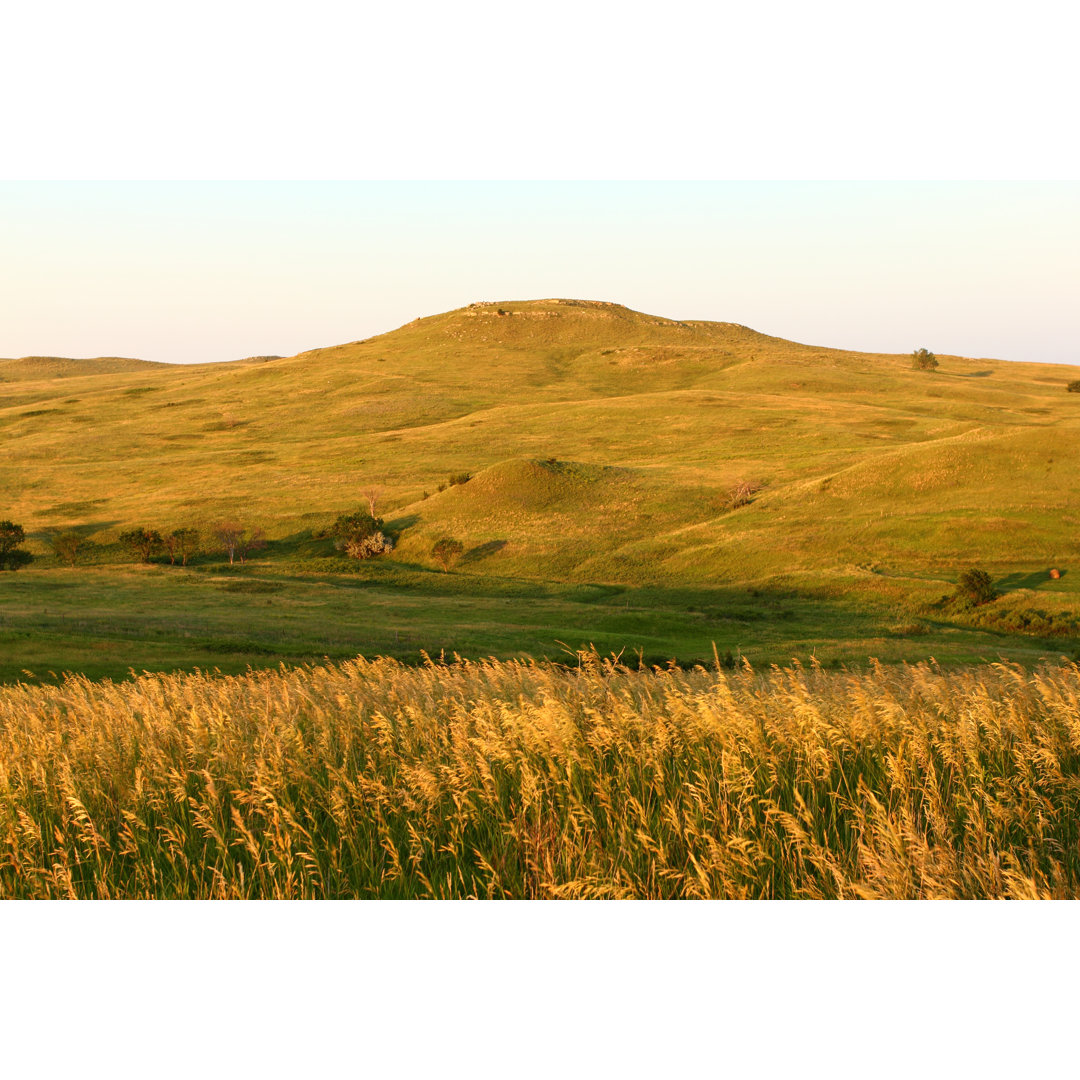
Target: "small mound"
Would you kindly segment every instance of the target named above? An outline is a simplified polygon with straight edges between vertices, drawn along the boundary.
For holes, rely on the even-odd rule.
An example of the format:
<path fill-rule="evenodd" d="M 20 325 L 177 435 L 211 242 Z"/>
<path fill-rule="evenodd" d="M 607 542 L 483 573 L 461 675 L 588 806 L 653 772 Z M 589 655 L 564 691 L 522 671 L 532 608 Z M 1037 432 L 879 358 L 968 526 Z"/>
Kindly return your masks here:
<path fill-rule="evenodd" d="M 525 509 L 536 510 L 596 496 L 596 485 L 624 480 L 629 476 L 629 470 L 575 462 L 559 461 L 553 458 L 544 460 L 524 459 L 510 459 L 489 467 L 465 484 L 448 490 L 459 498 L 490 504 L 513 504 Z"/>

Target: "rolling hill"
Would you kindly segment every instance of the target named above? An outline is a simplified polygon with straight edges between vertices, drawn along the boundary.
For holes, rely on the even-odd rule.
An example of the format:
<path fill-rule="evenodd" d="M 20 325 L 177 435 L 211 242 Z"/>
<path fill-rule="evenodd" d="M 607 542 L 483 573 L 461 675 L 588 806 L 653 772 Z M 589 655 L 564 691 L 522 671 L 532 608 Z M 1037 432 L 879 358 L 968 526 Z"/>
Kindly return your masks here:
<path fill-rule="evenodd" d="M 0 515 L 23 523 L 40 558 L 33 573 L 49 573 L 48 535 L 75 528 L 98 543 L 95 565 L 122 562 L 115 538 L 134 524 L 167 529 L 233 517 L 264 527 L 272 543 L 265 565 L 354 573 L 317 535 L 336 515 L 363 505 L 362 489 L 379 487 L 379 508 L 399 542 L 371 575 L 430 571 L 432 540 L 447 535 L 462 539 L 467 553 L 453 579 L 475 583 L 511 580 L 676 590 L 724 585 L 918 606 L 975 563 L 1041 594 L 1039 602 L 1061 617 L 1071 612 L 1080 485 L 1071 467 L 1080 446 L 1080 397 L 1064 392 L 1075 368 L 940 355 L 936 372 L 912 371 L 910 357 L 844 351 L 789 342 L 731 323 L 669 320 L 594 300 L 483 303 L 418 320 L 384 335 L 287 357 L 187 366 L 127 361 L 0 360 L 0 430 L 7 466 L 0 475 Z M 741 479 L 761 488 L 749 504 L 732 510 L 726 492 Z M 446 486 L 448 475 L 470 473 L 469 483 Z M 1066 570 L 1057 582 L 1045 578 L 1050 565 Z"/>

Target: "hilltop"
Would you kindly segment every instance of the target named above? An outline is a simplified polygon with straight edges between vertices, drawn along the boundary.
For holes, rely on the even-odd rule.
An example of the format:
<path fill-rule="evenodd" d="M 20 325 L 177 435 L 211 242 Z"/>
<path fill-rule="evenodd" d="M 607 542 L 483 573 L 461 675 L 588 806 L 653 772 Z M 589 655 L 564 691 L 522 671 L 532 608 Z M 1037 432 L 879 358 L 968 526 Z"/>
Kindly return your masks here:
<path fill-rule="evenodd" d="M 75 527 L 97 542 L 102 565 L 124 558 L 112 545 L 122 530 L 143 523 L 166 529 L 236 516 L 264 527 L 272 541 L 266 564 L 389 577 L 433 571 L 429 548 L 442 535 L 461 539 L 467 556 L 439 586 L 479 591 L 506 580 L 659 589 L 789 590 L 857 605 L 885 604 L 902 626 L 966 566 L 982 564 L 1058 620 L 1072 611 L 1072 574 L 1050 582 L 1045 571 L 1075 558 L 1080 484 L 1071 468 L 1080 435 L 1080 398 L 1064 391 L 1076 368 L 940 355 L 936 372 L 913 371 L 910 356 L 867 353 L 789 342 L 735 323 L 673 320 L 598 301 L 552 300 L 484 302 L 414 321 L 387 334 L 288 356 L 189 366 L 126 361 L 0 361 L 0 427 L 10 466 L 0 477 L 0 515 L 25 524 L 45 573 L 49 533 Z M 379 511 L 398 540 L 395 552 L 368 567 L 345 564 L 318 535 L 338 514 L 358 508 L 369 485 L 379 488 Z M 727 493 L 740 479 L 758 490 L 745 506 L 731 508 Z M 466 473 L 469 483 L 446 486 L 447 476 Z"/>

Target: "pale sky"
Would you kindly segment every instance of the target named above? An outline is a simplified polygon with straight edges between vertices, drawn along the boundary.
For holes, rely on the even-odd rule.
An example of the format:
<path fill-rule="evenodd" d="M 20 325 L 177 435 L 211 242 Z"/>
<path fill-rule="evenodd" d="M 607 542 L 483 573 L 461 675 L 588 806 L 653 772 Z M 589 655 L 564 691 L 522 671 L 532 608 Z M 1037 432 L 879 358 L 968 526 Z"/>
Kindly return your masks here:
<path fill-rule="evenodd" d="M 0 357 L 122 355 L 169 362 L 221 361 L 262 354 L 284 355 L 370 336 L 473 301 L 564 297 L 607 300 L 668 318 L 734 321 L 763 332 L 817 345 L 905 353 L 917 347 L 966 356 L 1069 363 L 1080 361 L 1080 182 L 584 181 L 238 182 L 0 182 Z"/>

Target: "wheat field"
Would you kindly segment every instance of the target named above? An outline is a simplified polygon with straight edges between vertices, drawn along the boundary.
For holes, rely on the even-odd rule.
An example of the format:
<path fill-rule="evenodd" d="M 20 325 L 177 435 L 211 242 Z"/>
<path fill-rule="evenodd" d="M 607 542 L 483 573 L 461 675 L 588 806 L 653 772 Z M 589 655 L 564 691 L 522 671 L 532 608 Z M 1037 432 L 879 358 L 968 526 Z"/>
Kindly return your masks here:
<path fill-rule="evenodd" d="M 229 677 L 213 674 L 149 675 L 118 683 L 72 676 L 60 685 L 0 687 L 0 896 L 7 898 L 839 898 L 1074 897 L 1080 883 L 1080 666 L 1051 664 L 1031 671 L 1001 663 L 949 672 L 932 663 L 857 672 L 795 667 L 756 671 L 632 669 L 584 652 L 575 668 L 530 662 L 432 662 L 415 669 L 385 658 Z"/>

